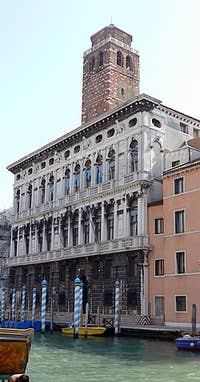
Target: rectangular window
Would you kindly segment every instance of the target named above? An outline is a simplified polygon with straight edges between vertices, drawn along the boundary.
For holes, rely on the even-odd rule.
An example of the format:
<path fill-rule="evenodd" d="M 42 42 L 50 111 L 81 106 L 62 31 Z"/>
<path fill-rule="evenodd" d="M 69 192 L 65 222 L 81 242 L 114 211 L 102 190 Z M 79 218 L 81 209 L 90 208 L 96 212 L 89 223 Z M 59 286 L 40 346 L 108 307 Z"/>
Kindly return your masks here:
<path fill-rule="evenodd" d="M 180 160 L 175 160 L 177 161 L 172 161 L 172 167 L 178 166 L 180 164 Z"/>
<path fill-rule="evenodd" d="M 176 312 L 186 312 L 186 296 L 176 296 Z"/>
<path fill-rule="evenodd" d="M 83 225 L 83 232 L 84 244 L 88 244 L 89 242 L 89 221 L 85 221 Z"/>
<path fill-rule="evenodd" d="M 108 215 L 107 220 L 107 240 L 113 240 L 114 236 L 114 216 L 115 215 L 112 214 Z"/>
<path fill-rule="evenodd" d="M 176 252 L 176 272 L 177 274 L 181 274 L 185 273 L 185 252 L 181 251 L 183 252 Z"/>
<path fill-rule="evenodd" d="M 164 259 L 159 259 L 155 260 L 155 273 L 154 271 L 155 276 L 163 276 L 164 274 Z"/>
<path fill-rule="evenodd" d="M 160 234 L 164 233 L 164 219 L 162 218 L 156 218 L 155 221 L 155 234 Z"/>
<path fill-rule="evenodd" d="M 184 123 L 180 122 L 181 131 L 184 133 L 188 134 L 188 125 Z"/>
<path fill-rule="evenodd" d="M 164 296 L 155 296 L 155 316 L 160 317 L 164 315 Z"/>
<path fill-rule="evenodd" d="M 195 128 L 193 130 L 193 137 L 196 138 L 200 137 L 200 130 Z"/>
<path fill-rule="evenodd" d="M 183 193 L 183 177 L 181 178 L 175 179 L 174 182 L 174 193 L 177 194 Z"/>
<path fill-rule="evenodd" d="M 183 233 L 185 231 L 184 214 L 184 210 L 179 210 L 181 211 L 175 211 L 175 232 L 176 234 L 181 233 Z"/>

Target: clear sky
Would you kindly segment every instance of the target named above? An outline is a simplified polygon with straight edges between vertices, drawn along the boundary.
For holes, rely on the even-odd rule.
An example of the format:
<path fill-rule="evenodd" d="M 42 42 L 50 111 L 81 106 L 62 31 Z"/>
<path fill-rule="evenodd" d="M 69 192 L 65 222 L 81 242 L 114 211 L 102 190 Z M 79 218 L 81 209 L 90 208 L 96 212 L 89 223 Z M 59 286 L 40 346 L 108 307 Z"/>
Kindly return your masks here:
<path fill-rule="evenodd" d="M 200 80 L 200 24 L 199 20 L 200 10 L 200 0 L 126 0 L 125 2 L 117 0 L 78 0 L 74 1 L 64 0 L 0 0 L 0 129 L 1 133 L 0 146 L 0 210 L 12 206 L 12 193 L 13 175 L 6 170 L 7 165 L 63 134 L 80 125 L 82 70 L 82 53 L 90 47 L 90 36 L 100 29 L 112 23 L 121 29 L 133 35 L 133 47 L 139 51 L 140 55 L 141 85 L 140 91 L 162 100 L 164 104 L 200 119 L 200 100 L 199 96 Z"/>

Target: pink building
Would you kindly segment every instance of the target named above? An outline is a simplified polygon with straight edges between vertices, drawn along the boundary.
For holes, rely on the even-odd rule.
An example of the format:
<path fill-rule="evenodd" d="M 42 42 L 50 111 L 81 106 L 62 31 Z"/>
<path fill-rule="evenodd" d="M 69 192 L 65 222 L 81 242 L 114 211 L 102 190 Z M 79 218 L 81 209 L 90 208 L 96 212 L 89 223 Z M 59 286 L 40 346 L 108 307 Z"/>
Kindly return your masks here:
<path fill-rule="evenodd" d="M 196 159 L 183 164 L 177 164 L 164 172 L 163 181 L 163 201 L 154 205 L 150 205 L 148 211 L 150 240 L 152 247 L 152 251 L 149 255 L 149 311 L 151 316 L 164 321 L 166 325 L 181 326 L 191 326 L 192 303 L 197 305 L 197 322 L 200 327 L 200 256 L 199 252 L 200 244 L 200 210 L 199 206 L 200 196 L 200 159 Z M 198 148 L 198 140 L 192 140 L 189 142 Z"/>

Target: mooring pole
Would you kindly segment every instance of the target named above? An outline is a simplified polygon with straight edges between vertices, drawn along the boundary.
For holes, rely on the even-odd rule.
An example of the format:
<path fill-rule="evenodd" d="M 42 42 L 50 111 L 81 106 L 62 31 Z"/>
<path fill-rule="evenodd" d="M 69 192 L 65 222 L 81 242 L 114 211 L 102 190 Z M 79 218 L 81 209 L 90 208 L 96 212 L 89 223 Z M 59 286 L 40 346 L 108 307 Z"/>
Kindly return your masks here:
<path fill-rule="evenodd" d="M 6 290 L 3 286 L 2 290 L 1 303 L 1 325 L 4 320 L 5 318 L 5 313 L 6 297 Z"/>
<path fill-rule="evenodd" d="M 22 294 L 21 309 L 21 321 L 24 322 L 25 306 L 26 291 L 26 287 L 24 284 L 22 287 Z"/>
<path fill-rule="evenodd" d="M 32 301 L 32 327 L 34 328 L 35 315 L 36 303 L 36 289 L 34 286 L 33 290 Z"/>
<path fill-rule="evenodd" d="M 42 297 L 41 314 L 41 333 L 43 334 L 45 331 L 46 312 L 46 295 L 47 285 L 47 281 L 44 279 L 42 282 Z"/>
<path fill-rule="evenodd" d="M 86 307 L 85 318 L 85 330 L 84 334 L 85 338 L 87 338 L 88 332 L 88 323 L 89 309 L 89 305 L 90 304 L 86 303 Z"/>
<path fill-rule="evenodd" d="M 119 333 L 119 288 L 120 284 L 118 280 L 116 280 L 115 283 L 115 312 L 114 323 L 114 327 L 115 335 L 118 335 Z"/>
<path fill-rule="evenodd" d="M 197 332 L 196 334 L 196 304 L 193 304 L 192 307 L 192 336 L 196 336 Z"/>
<path fill-rule="evenodd" d="M 80 292 L 80 279 L 77 277 L 75 280 L 75 284 L 74 301 L 74 338 L 78 338 L 79 320 L 80 320 L 79 315 L 80 317 L 80 304 L 79 300 Z"/>
<path fill-rule="evenodd" d="M 11 320 L 14 321 L 15 321 L 15 312 L 16 296 L 16 290 L 14 287 L 12 290 L 12 298 L 11 313 Z"/>

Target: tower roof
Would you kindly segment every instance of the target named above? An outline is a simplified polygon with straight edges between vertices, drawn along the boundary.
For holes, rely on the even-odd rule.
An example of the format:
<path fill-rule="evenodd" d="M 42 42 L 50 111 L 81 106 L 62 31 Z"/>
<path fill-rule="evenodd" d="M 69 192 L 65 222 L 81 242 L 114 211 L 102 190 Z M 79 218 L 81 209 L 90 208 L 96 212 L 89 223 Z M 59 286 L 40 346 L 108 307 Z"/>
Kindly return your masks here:
<path fill-rule="evenodd" d="M 104 40 L 109 37 L 113 37 L 113 38 L 118 40 L 127 45 L 131 46 L 132 38 L 133 37 L 129 34 L 116 27 L 114 24 L 110 24 L 110 25 L 103 28 L 91 36 L 92 47 L 96 45 L 103 40 Z"/>

